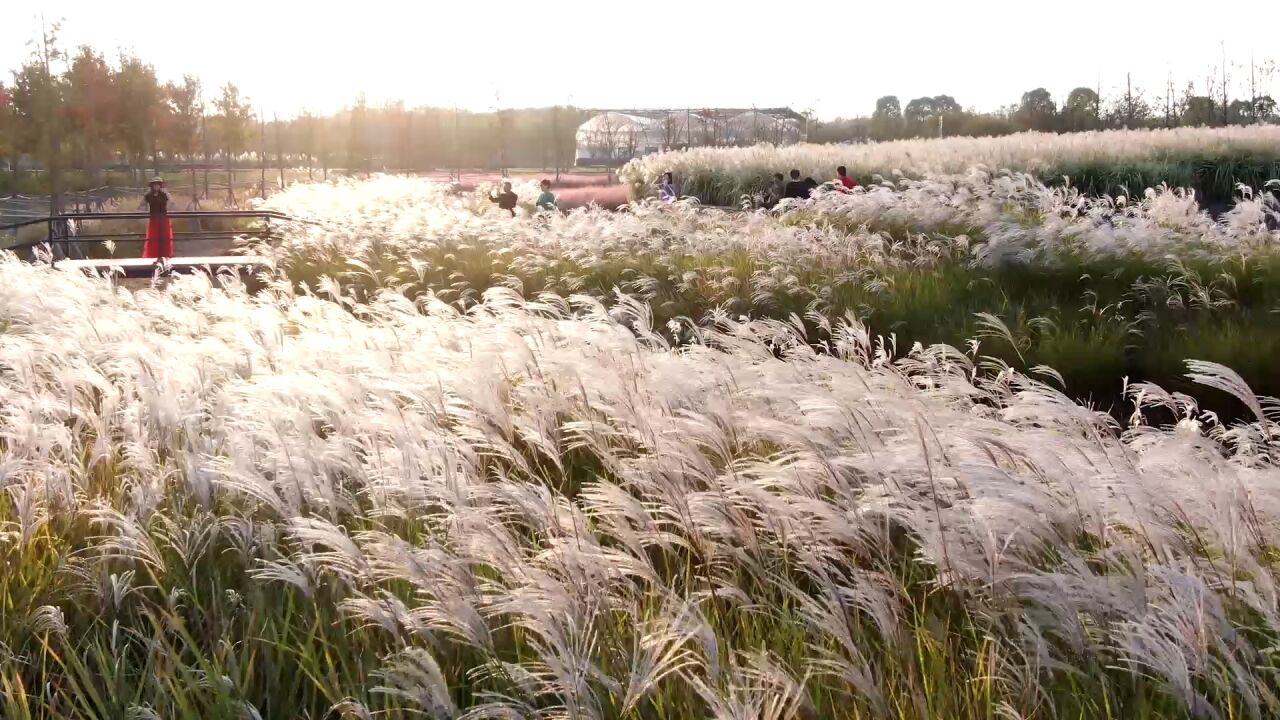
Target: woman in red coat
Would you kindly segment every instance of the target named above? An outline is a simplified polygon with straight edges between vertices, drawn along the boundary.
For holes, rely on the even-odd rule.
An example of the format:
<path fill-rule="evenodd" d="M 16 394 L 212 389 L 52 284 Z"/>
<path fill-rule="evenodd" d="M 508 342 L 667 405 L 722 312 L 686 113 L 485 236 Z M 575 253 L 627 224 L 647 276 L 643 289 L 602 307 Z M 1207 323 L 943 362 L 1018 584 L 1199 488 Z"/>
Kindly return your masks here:
<path fill-rule="evenodd" d="M 169 258 L 173 256 L 173 228 L 167 212 L 171 197 L 164 188 L 164 181 L 157 177 L 152 179 L 144 199 L 149 211 L 149 217 L 143 250 L 143 258 Z"/>

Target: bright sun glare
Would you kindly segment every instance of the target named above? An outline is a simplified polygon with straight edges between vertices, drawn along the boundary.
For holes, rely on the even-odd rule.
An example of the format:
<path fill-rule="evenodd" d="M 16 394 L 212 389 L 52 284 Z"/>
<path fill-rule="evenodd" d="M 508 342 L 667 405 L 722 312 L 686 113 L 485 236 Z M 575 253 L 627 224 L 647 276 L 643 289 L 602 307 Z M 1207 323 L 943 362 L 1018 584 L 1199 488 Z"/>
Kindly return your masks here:
<path fill-rule="evenodd" d="M 390 101 L 481 109 L 574 103 L 583 106 L 788 106 L 814 109 L 823 117 L 869 113 L 877 97 L 891 93 L 904 98 L 945 93 L 983 111 L 1014 103 L 1025 90 L 1041 86 L 1060 96 L 1076 86 L 1119 88 L 1129 72 L 1144 89 L 1201 82 L 1226 51 L 1228 62 L 1244 66 L 1273 47 L 1270 34 L 1280 18 L 1280 6 L 1268 2 L 1250 7 L 1248 23 L 1132 4 L 1088 0 L 1068 6 L 998 0 L 988 2 L 826 3 L 794 12 L 774 3 L 691 2 L 674 5 L 568 0 L 534 3 L 503 0 L 480 3 L 393 2 L 337 3 L 318 11 L 316 3 L 231 0 L 216 5 L 164 4 L 159 12 L 121 12 L 117 6 L 85 0 L 49 0 L 38 7 L 48 21 L 62 17 L 67 45 L 90 43 L 109 52 L 117 47 L 132 48 L 166 77 L 198 74 L 209 88 L 234 80 L 267 114 L 331 110 L 351 103 L 361 90 L 375 103 Z M 38 35 L 37 8 L 8 8 L 0 28 L 0 65 L 15 68 L 25 55 L 24 42 Z"/>

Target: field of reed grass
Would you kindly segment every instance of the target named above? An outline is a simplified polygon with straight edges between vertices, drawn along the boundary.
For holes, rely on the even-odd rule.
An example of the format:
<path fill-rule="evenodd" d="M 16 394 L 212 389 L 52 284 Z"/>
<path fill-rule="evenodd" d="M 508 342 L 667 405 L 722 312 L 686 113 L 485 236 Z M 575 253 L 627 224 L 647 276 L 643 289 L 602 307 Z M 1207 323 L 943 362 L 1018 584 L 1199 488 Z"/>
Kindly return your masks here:
<path fill-rule="evenodd" d="M 266 203 L 297 218 L 269 252 L 275 267 L 252 283 L 194 275 L 139 289 L 0 257 L 0 715 L 17 720 L 191 718 L 721 719 L 860 718 L 1267 718 L 1280 712 L 1280 470 L 1280 403 L 1273 399 L 1277 268 L 1270 194 L 1251 195 L 1214 221 L 1185 192 L 1161 186 L 1123 201 L 1045 185 L 1033 174 L 974 169 L 826 194 L 770 212 L 724 212 L 685 202 L 506 216 L 484 197 L 425 180 L 389 177 L 292 187 Z M 1092 377 L 1107 402 L 1088 402 Z"/>

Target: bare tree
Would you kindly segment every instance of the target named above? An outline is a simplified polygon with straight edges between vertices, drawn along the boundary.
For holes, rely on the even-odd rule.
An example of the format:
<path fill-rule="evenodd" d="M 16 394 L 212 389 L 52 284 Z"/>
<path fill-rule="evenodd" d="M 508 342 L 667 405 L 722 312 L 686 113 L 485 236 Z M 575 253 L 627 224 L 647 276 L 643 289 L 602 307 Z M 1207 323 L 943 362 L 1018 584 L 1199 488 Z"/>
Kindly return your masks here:
<path fill-rule="evenodd" d="M 418 154 L 415 142 L 414 126 L 415 118 L 414 112 L 410 110 L 405 113 L 399 144 L 399 165 L 401 170 L 407 172 L 415 172 L 418 168 Z"/>
<path fill-rule="evenodd" d="M 248 129 L 253 117 L 251 105 L 240 96 L 239 90 L 234 84 L 228 83 L 222 88 L 221 96 L 213 102 L 220 115 L 218 119 L 221 131 L 222 148 L 224 148 L 229 200 L 235 205 L 233 159 L 239 151 L 243 150 L 248 140 Z"/>
<path fill-rule="evenodd" d="M 307 159 L 308 173 L 308 180 L 314 180 L 314 167 L 316 134 L 315 130 L 316 120 L 309 112 L 304 110 L 298 120 L 301 132 L 299 149 Z"/>
<path fill-rule="evenodd" d="M 1228 66 L 1225 48 L 1225 41 L 1221 41 L 1222 51 L 1221 80 L 1220 91 L 1221 89 L 1222 124 L 1226 125 L 1230 123 L 1229 110 L 1230 104 L 1228 95 L 1230 82 L 1228 72 Z"/>
<path fill-rule="evenodd" d="M 1169 128 L 1173 126 L 1174 117 L 1178 114 L 1175 110 L 1172 75 L 1170 73 L 1167 78 L 1166 87 L 1166 92 L 1162 108 L 1165 119 L 1165 127 Z"/>
<path fill-rule="evenodd" d="M 329 166 L 328 131 L 328 123 L 327 119 L 322 119 L 319 126 L 320 142 L 320 157 L 322 165 L 322 179 L 327 182 L 328 178 Z"/>
<path fill-rule="evenodd" d="M 17 122 L 18 145 L 34 155 L 44 163 L 50 185 L 50 213 L 56 215 L 61 213 L 63 143 L 65 139 L 65 82 L 61 73 L 55 72 L 55 64 L 65 60 L 65 56 L 57 45 L 58 23 L 48 27 L 42 23 L 41 39 L 33 43 L 32 57 L 15 75 L 12 100 Z"/>
<path fill-rule="evenodd" d="M 633 158 L 636 154 L 638 143 L 638 136 L 636 127 L 629 125 L 622 134 L 622 140 L 624 148 L 623 160 Z"/>
<path fill-rule="evenodd" d="M 204 106 L 200 81 L 189 75 L 184 77 L 182 84 L 168 83 L 165 88 L 165 93 L 172 112 L 173 121 L 169 125 L 169 145 L 176 152 L 184 155 L 188 163 L 191 177 L 193 206 L 198 207 L 198 199 L 196 173 L 194 158 L 201 123 L 204 113 Z"/>
<path fill-rule="evenodd" d="M 621 124 L 614 113 L 606 112 L 593 119 L 592 124 L 588 137 L 588 145 L 594 157 L 611 160 L 616 158 L 618 147 L 618 135 L 622 129 Z"/>
<path fill-rule="evenodd" d="M 365 93 L 361 92 L 358 96 L 355 105 L 351 108 L 350 116 L 347 166 L 349 172 L 363 171 L 367 177 L 370 170 L 370 155 L 368 147 L 368 106 Z"/>
<path fill-rule="evenodd" d="M 1274 110 L 1274 101 L 1269 94 L 1268 89 L 1275 71 L 1275 65 L 1273 61 L 1267 60 L 1259 65 L 1251 56 L 1250 67 L 1250 81 L 1249 89 L 1250 119 L 1252 123 L 1264 122 Z"/>
<path fill-rule="evenodd" d="M 509 173 L 508 150 L 508 143 L 511 127 L 511 114 L 509 110 L 500 108 L 497 112 L 499 143 L 499 158 L 500 172 L 503 177 L 507 177 Z"/>
<path fill-rule="evenodd" d="M 664 115 L 661 126 L 662 140 L 664 149 L 671 149 L 679 143 L 680 131 L 678 118 L 668 111 L 664 113 Z"/>
<path fill-rule="evenodd" d="M 202 164 L 203 187 L 202 198 L 207 200 L 209 193 L 210 145 L 208 137 L 209 119 L 206 107 L 202 105 L 201 114 L 200 141 L 203 161 Z"/>
<path fill-rule="evenodd" d="M 1102 77 L 1100 72 L 1098 78 L 1096 91 L 1094 97 L 1094 106 L 1096 127 L 1103 128 L 1103 116 L 1102 112 L 1103 104 L 1103 97 Z"/>
<path fill-rule="evenodd" d="M 548 147 L 553 157 L 557 183 L 560 179 L 562 171 L 572 162 L 573 156 L 569 154 L 574 150 L 577 131 L 575 120 L 580 114 L 570 106 L 555 105 L 551 109 L 545 127 L 549 137 L 540 143 L 545 151 Z"/>
<path fill-rule="evenodd" d="M 1152 110 L 1141 89 L 1134 86 L 1127 75 L 1127 80 L 1124 94 L 1116 100 L 1109 110 L 1109 120 L 1112 125 L 1127 128 L 1144 125 L 1151 118 Z"/>

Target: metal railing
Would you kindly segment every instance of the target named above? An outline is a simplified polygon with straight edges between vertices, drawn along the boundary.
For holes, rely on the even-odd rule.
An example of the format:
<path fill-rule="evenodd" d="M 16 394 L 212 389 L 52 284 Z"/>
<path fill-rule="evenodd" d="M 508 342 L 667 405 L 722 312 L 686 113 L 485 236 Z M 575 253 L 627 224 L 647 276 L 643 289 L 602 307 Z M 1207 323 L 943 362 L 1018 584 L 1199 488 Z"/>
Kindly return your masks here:
<path fill-rule="evenodd" d="M 0 237 L 7 233 L 13 233 L 15 241 L 0 248 L 32 256 L 26 259 L 34 259 L 37 248 L 47 246 L 54 260 L 72 257 L 85 257 L 84 246 L 107 241 L 145 241 L 145 231 L 113 232 L 92 232 L 86 224 L 117 221 L 148 221 L 150 216 L 147 212 L 87 212 L 61 214 L 27 220 L 0 226 Z M 175 250 L 179 244 L 200 241 L 229 241 L 250 236 L 270 243 L 272 236 L 272 221 L 290 222 L 294 219 L 282 213 L 264 210 L 196 211 L 172 212 L 167 215 L 171 221 L 193 220 L 196 230 L 174 231 Z M 205 220 L 257 221 L 244 228 L 205 228 Z M 45 225 L 44 238 L 18 241 L 18 233 L 22 228 Z"/>

